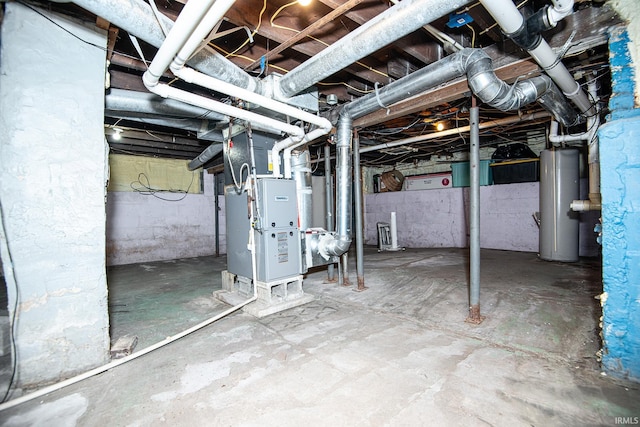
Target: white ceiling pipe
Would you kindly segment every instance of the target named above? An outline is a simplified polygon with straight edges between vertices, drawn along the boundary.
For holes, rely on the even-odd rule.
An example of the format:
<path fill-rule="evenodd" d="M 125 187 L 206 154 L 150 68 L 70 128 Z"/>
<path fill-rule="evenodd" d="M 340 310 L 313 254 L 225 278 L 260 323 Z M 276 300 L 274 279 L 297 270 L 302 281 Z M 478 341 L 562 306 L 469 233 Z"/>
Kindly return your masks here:
<path fill-rule="evenodd" d="M 547 17 L 549 22 L 552 26 L 556 26 L 558 22 L 573 12 L 574 0 L 551 0 L 554 7 L 549 7 L 547 10 Z"/>
<path fill-rule="evenodd" d="M 192 69 L 184 67 L 187 60 L 200 45 L 202 39 L 208 35 L 211 29 L 223 17 L 212 9 L 204 17 L 172 61 L 170 68 L 173 74 L 185 81 L 231 96 L 238 98 L 259 106 L 315 125 L 320 128 L 312 132 L 314 134 L 303 138 L 288 138 L 275 144 L 271 151 L 274 176 L 281 177 L 279 161 L 280 151 L 284 149 L 290 150 L 284 154 L 290 157 L 291 149 L 315 139 L 330 132 L 332 128 L 331 122 L 325 118 L 320 117 L 297 108 L 225 82 Z M 230 7 L 235 0 L 217 0 L 216 6 L 222 1 L 220 8 Z M 291 178 L 291 166 L 289 161 L 285 159 L 285 178 Z"/>
<path fill-rule="evenodd" d="M 293 143 L 289 144 L 283 151 L 284 172 L 284 177 L 288 179 L 292 178 L 292 167 L 291 163 L 292 151 L 297 148 L 303 145 L 311 142 L 327 134 L 330 130 L 330 128 L 328 132 L 325 128 L 320 128 L 312 131 L 305 135 L 300 141 Z M 274 149 L 272 149 L 272 158 L 276 148 L 274 145 Z M 279 159 L 279 154 L 276 154 L 278 157 Z"/>
<path fill-rule="evenodd" d="M 542 37 L 539 45 L 533 49 L 528 51 L 532 57 L 545 71 L 554 81 L 562 91 L 579 109 L 583 113 L 589 112 L 592 108 L 587 96 L 574 79 L 545 40 Z M 480 0 L 481 3 L 508 36 L 517 33 L 525 24 L 524 19 L 519 11 L 511 0 Z"/>
<path fill-rule="evenodd" d="M 148 4 L 141 0 L 74 0 L 75 4 L 103 18 L 119 28 L 157 48 L 161 46 L 165 38 L 159 22 L 160 20 L 165 28 L 171 29 L 175 22 L 161 13 L 157 18 Z M 188 61 L 191 66 L 207 74 L 214 75 L 223 80 L 251 90 L 260 91 L 260 82 L 211 48 L 207 47 L 196 54 Z"/>
<path fill-rule="evenodd" d="M 328 119 L 320 117 L 300 109 L 232 85 L 185 67 L 178 68 L 178 64 L 174 62 L 171 69 L 174 74 L 187 82 L 192 83 L 232 96 L 239 98 L 256 105 L 312 124 L 319 127 L 303 138 L 287 138 L 275 144 L 271 151 L 274 176 L 281 177 L 279 160 L 281 151 L 285 149 L 289 150 L 289 156 L 292 149 L 298 146 L 312 141 L 331 132 L 332 124 Z M 291 167 L 288 161 L 284 161 L 286 179 L 291 177 Z"/>
<path fill-rule="evenodd" d="M 161 76 L 169 67 L 176 55 L 190 38 L 191 35 L 205 15 L 211 9 L 217 9 L 217 4 L 212 8 L 215 0 L 195 0 L 189 2 L 185 5 L 166 38 L 158 50 L 148 69 L 143 75 L 143 81 L 147 87 L 157 85 Z M 229 9 L 224 9 L 223 14 Z"/>
<path fill-rule="evenodd" d="M 198 95 L 181 90 L 174 87 L 162 84 L 158 84 L 149 88 L 149 90 L 163 97 L 171 98 L 179 101 L 198 106 L 253 123 L 256 123 L 267 131 L 277 134 L 282 132 L 302 138 L 304 131 L 297 126 L 291 125 L 242 109 Z"/>
<path fill-rule="evenodd" d="M 292 106 L 235 86 L 198 72 L 189 68 L 174 68 L 170 69 L 176 76 L 187 82 L 196 84 L 246 101 L 259 106 L 315 125 L 324 129 L 326 134 L 331 130 L 332 126 L 331 122 L 327 119 Z"/>

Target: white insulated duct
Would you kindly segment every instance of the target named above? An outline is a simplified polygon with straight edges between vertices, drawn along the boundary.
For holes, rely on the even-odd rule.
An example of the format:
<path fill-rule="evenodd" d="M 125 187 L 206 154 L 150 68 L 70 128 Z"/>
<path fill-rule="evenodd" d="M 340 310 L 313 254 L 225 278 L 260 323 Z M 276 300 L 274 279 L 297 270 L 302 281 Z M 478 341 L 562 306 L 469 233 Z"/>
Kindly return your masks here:
<path fill-rule="evenodd" d="M 167 40 L 161 47 L 143 78 L 146 86 L 153 91 L 157 91 L 159 78 L 168 66 L 177 77 L 187 81 L 238 98 L 259 106 L 312 124 L 319 127 L 305 135 L 301 128 L 261 116 L 248 121 L 264 126 L 266 119 L 272 124 L 276 122 L 281 124 L 278 130 L 288 133 L 290 137 L 276 144 L 272 150 L 274 177 L 280 177 L 279 154 L 282 149 L 292 148 L 311 141 L 330 132 L 332 125 L 328 120 L 306 112 L 295 107 L 279 102 L 256 93 L 233 85 L 191 69 L 184 66 L 186 61 L 198 47 L 203 39 L 233 4 L 235 0 L 217 0 L 211 8 L 212 1 L 207 1 L 201 4 L 190 7 L 185 6 Z M 246 121 L 246 110 L 237 109 L 239 114 L 229 114 Z M 285 166 L 287 170 L 286 177 L 291 178 L 291 170 L 290 163 L 286 161 Z M 288 152 L 290 161 L 290 149 Z"/>
<path fill-rule="evenodd" d="M 165 39 L 162 29 L 151 7 L 142 0 L 72 0 L 75 4 L 101 17 L 130 34 L 158 48 L 162 45 Z M 219 79 L 253 91 L 259 92 L 261 88 L 260 81 L 250 75 L 209 47 L 206 47 L 189 59 L 189 65 L 209 75 L 215 75 Z M 165 28 L 170 29 L 174 26 L 174 22 L 160 13 L 159 18 Z"/>
<path fill-rule="evenodd" d="M 164 117 L 198 119 L 204 119 L 225 122 L 229 122 L 229 117 L 206 109 L 179 102 L 174 100 L 162 98 L 152 93 L 111 88 L 105 97 L 105 110 L 123 115 L 138 117 L 156 117 L 160 116 Z"/>
<path fill-rule="evenodd" d="M 292 70 L 279 80 L 279 89 L 284 97 L 290 97 L 343 69 L 347 64 L 351 64 L 431 22 L 460 8 L 470 1 L 464 0 L 403 0 L 351 32 L 341 39 Z"/>

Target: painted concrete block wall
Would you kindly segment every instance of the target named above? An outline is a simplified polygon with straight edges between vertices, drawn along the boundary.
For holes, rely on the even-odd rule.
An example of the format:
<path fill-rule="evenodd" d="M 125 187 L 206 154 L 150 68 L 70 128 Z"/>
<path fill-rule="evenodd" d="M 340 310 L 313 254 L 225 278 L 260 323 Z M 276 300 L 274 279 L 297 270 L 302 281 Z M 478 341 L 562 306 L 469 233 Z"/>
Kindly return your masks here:
<path fill-rule="evenodd" d="M 599 130 L 600 146 L 603 232 L 603 283 L 604 291 L 601 301 L 603 305 L 603 367 L 609 374 L 640 381 L 640 110 L 634 107 L 634 97 L 639 90 L 634 85 L 634 67 L 630 57 L 629 48 L 632 43 L 626 30 L 621 27 L 613 30 L 610 35 L 610 57 L 613 93 L 609 104 L 611 111 L 607 121 Z"/>
<path fill-rule="evenodd" d="M 436 190 L 406 191 L 365 195 L 365 244 L 377 245 L 377 222 L 390 222 L 390 212 L 396 211 L 399 245 L 407 247 L 466 247 L 468 243 L 468 217 L 469 195 L 468 188 L 451 188 Z M 481 246 L 485 248 L 529 252 L 539 252 L 539 231 L 532 215 L 539 210 L 539 182 L 485 186 L 481 186 Z M 593 215 L 586 215 L 581 223 L 580 256 L 598 256 L 600 250 L 595 241 L 595 235 L 592 230 L 598 216 Z M 582 184 L 585 193 L 587 184 L 585 179 Z"/>
<path fill-rule="evenodd" d="M 183 200 L 170 202 L 136 192 L 109 192 L 107 199 L 107 265 L 114 265 L 210 255 L 215 254 L 215 208 L 214 175 L 205 172 L 203 176 L 204 194 L 187 194 Z M 219 196 L 219 205 L 220 253 L 226 253 L 226 238 L 224 208 L 224 196 Z"/>
<path fill-rule="evenodd" d="M 377 222 L 390 222 L 390 212 L 396 211 L 398 235 L 398 242 L 400 246 L 417 248 L 434 247 L 465 247 L 467 242 L 466 223 L 465 213 L 463 209 L 463 188 L 453 188 L 451 189 L 439 189 L 419 191 L 405 191 L 369 194 L 365 195 L 365 244 L 372 245 L 377 245 Z"/>
<path fill-rule="evenodd" d="M 42 11 L 68 30 L 93 45 L 80 41 L 35 12 L 19 3 L 6 3 L 1 32 L 0 85 L 0 192 L 6 238 L 12 261 L 8 257 L 7 247 L 3 245 L 3 266 L 12 265 L 16 281 L 8 284 L 10 311 L 18 297 L 16 331 L 18 382 L 22 386 L 57 380 L 107 362 L 109 345 L 106 278 L 105 273 L 105 208 L 107 151 L 103 128 L 103 109 L 106 33 Z"/>
<path fill-rule="evenodd" d="M 533 182 L 511 184 L 482 186 L 480 196 L 481 203 L 480 224 L 480 234 L 481 247 L 485 248 L 529 252 L 537 252 L 539 248 L 539 230 L 532 215 L 539 210 L 539 182 Z M 468 197 L 469 191 L 465 188 L 465 212 L 470 204 Z"/>

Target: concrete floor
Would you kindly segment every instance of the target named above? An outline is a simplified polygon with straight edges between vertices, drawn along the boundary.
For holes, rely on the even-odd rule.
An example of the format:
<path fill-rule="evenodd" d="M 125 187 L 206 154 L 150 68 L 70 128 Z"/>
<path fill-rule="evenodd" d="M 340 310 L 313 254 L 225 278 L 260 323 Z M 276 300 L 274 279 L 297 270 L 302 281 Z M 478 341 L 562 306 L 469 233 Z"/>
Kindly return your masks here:
<path fill-rule="evenodd" d="M 353 426 L 404 425 L 463 426 L 492 425 L 497 426 L 618 425 L 621 417 L 640 417 L 640 384 L 616 380 L 600 374 L 596 353 L 600 347 L 598 335 L 599 303 L 594 297 L 602 291 L 597 261 L 564 264 L 539 261 L 535 254 L 482 250 L 481 308 L 486 320 L 479 326 L 464 323 L 468 306 L 468 251 L 455 249 L 424 249 L 396 253 L 365 250 L 366 292 L 325 283 L 326 271 L 315 272 L 305 279 L 305 291 L 317 297 L 309 304 L 260 319 L 239 312 L 152 353 L 90 379 L 0 413 L 1 426 L 31 425 L 132 426 L 184 425 L 189 426 L 287 426 L 312 425 Z M 224 258 L 207 257 L 111 268 L 109 274 L 112 338 L 131 333 L 139 336 L 139 349 L 205 319 L 225 308 L 210 293 L 221 285 L 218 272 L 224 268 Z"/>

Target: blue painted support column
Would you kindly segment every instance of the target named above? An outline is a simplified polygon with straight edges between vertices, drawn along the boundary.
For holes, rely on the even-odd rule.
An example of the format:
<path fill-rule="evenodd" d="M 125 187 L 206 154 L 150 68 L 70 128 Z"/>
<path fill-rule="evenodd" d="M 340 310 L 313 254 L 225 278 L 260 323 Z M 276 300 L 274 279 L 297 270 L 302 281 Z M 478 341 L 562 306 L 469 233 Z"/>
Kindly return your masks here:
<path fill-rule="evenodd" d="M 610 57 L 613 93 L 609 103 L 611 112 L 606 123 L 599 129 L 600 145 L 602 208 L 603 280 L 604 292 L 602 297 L 603 313 L 603 369 L 610 375 L 640 381 L 640 109 L 634 107 L 634 93 L 633 66 L 628 49 L 629 39 L 625 27 L 615 27 L 610 34 Z"/>

